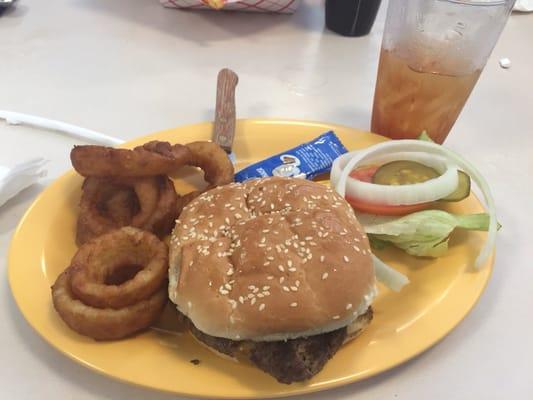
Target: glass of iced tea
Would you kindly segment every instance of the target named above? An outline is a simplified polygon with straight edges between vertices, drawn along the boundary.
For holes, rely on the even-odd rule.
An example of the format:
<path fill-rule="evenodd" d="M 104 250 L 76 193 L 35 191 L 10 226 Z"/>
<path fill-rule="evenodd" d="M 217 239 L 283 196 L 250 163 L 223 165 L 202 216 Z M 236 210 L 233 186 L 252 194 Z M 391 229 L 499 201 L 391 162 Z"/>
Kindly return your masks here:
<path fill-rule="evenodd" d="M 376 83 L 371 126 L 373 132 L 395 139 L 416 138 L 424 130 L 436 142 L 443 143 L 469 96 L 511 12 L 514 0 L 493 1 L 483 0 L 464 1 L 460 0 L 390 0 L 388 8 Z"/>

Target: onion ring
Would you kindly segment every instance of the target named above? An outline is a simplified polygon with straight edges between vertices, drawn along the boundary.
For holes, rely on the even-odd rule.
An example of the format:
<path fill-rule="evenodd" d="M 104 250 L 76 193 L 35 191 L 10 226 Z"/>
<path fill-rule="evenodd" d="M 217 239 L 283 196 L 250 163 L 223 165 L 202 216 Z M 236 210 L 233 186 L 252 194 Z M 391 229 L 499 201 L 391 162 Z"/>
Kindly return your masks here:
<path fill-rule="evenodd" d="M 75 170 L 84 177 L 122 177 L 142 177 L 168 174 L 180 167 L 189 163 L 191 159 L 191 154 L 187 146 L 178 144 L 172 145 L 167 142 L 152 141 L 132 149 L 118 149 L 109 147 L 93 145 L 75 146 L 70 153 L 71 162 Z"/>
<path fill-rule="evenodd" d="M 145 178 L 110 179 L 94 178 L 87 178 L 83 185 L 83 192 L 80 204 L 80 212 L 78 218 L 76 240 L 77 244 L 81 245 L 91 239 L 117 228 L 128 225 L 150 231 L 161 237 L 171 232 L 176 215 L 176 206 L 177 196 L 172 182 L 168 177 L 160 176 Z M 131 194 L 121 194 L 125 198 L 119 201 L 112 194 L 116 192 L 127 192 Z M 128 209 L 121 211 L 117 210 L 120 202 Z M 110 201 L 114 198 L 114 203 Z"/>
<path fill-rule="evenodd" d="M 68 267 L 57 279 L 52 288 L 52 297 L 54 307 L 65 323 L 73 330 L 83 335 L 91 337 L 97 340 L 114 340 L 124 338 L 147 328 L 154 323 L 161 313 L 167 301 L 167 288 L 163 287 L 155 292 L 151 297 L 135 304 L 118 310 L 112 309 L 100 309 L 88 306 L 75 298 L 70 288 L 70 275 L 72 270 Z"/>
<path fill-rule="evenodd" d="M 191 153 L 191 160 L 187 164 L 204 170 L 204 178 L 208 185 L 205 189 L 194 191 L 179 197 L 177 203 L 178 215 L 187 204 L 202 193 L 215 187 L 228 184 L 234 181 L 234 167 L 227 154 L 220 146 L 212 142 L 204 141 L 197 141 L 186 145 Z"/>
<path fill-rule="evenodd" d="M 125 189 L 116 188 L 110 191 L 103 202 L 104 207 L 101 211 L 115 222 L 118 226 L 126 226 L 139 211 L 139 202 L 134 190 L 126 187 Z M 114 185 L 108 185 L 111 187 Z"/>
<path fill-rule="evenodd" d="M 72 259 L 70 285 L 75 296 L 85 304 L 94 307 L 120 309 L 146 299 L 161 287 L 167 278 L 168 260 L 168 249 L 166 245 L 151 233 L 130 227 L 126 227 L 98 237 L 83 245 Z M 132 266 L 137 267 L 134 276 L 122 282 L 109 282 L 111 276 L 116 274 L 120 269 Z"/>

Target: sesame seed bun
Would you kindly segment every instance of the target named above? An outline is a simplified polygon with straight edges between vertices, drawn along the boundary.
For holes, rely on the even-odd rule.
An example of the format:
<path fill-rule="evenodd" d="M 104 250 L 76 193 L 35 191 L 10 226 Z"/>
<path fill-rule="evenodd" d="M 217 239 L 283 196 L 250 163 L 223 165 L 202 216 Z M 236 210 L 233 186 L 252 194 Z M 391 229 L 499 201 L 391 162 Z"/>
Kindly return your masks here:
<path fill-rule="evenodd" d="M 199 330 L 209 335 L 233 340 L 276 341 L 329 332 L 350 325 L 367 310 L 376 294 L 375 277 L 368 240 L 348 203 L 329 187 L 306 180 L 274 177 L 254 180 L 219 187 L 204 193 L 184 208 L 172 234 L 170 249 L 169 296 L 180 312 L 186 315 Z"/>

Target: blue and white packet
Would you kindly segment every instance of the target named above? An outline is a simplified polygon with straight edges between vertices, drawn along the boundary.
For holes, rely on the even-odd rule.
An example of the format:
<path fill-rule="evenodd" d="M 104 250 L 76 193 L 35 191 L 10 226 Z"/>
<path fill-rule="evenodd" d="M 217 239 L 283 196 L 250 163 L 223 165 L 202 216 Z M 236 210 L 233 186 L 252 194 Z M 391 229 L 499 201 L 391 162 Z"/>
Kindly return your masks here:
<path fill-rule="evenodd" d="M 235 174 L 235 182 L 241 182 L 251 179 L 271 176 L 290 177 L 312 179 L 316 176 L 330 171 L 333 161 L 338 157 L 348 151 L 332 130 L 321 135 L 313 140 L 254 164 L 247 167 Z"/>

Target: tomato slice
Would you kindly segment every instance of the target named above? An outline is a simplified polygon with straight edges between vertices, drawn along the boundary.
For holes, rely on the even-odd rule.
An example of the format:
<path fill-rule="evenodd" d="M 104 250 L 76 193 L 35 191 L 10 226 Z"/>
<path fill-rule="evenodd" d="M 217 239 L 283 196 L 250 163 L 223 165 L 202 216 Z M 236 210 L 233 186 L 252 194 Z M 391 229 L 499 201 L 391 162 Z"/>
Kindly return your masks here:
<path fill-rule="evenodd" d="M 346 196 L 346 199 L 354 209 L 361 212 L 379 215 L 398 216 L 404 215 L 429 208 L 432 204 L 431 202 L 411 205 L 387 205 L 368 202 L 355 198 Z M 367 166 L 356 169 L 350 173 L 350 177 L 360 180 L 360 181 L 372 183 L 372 179 L 379 166 Z"/>
<path fill-rule="evenodd" d="M 375 166 L 372 165 L 368 166 L 361 167 L 353 171 L 349 174 L 349 176 L 360 181 L 371 183 L 372 183 L 372 179 L 374 175 L 379 168 L 379 166 Z"/>

